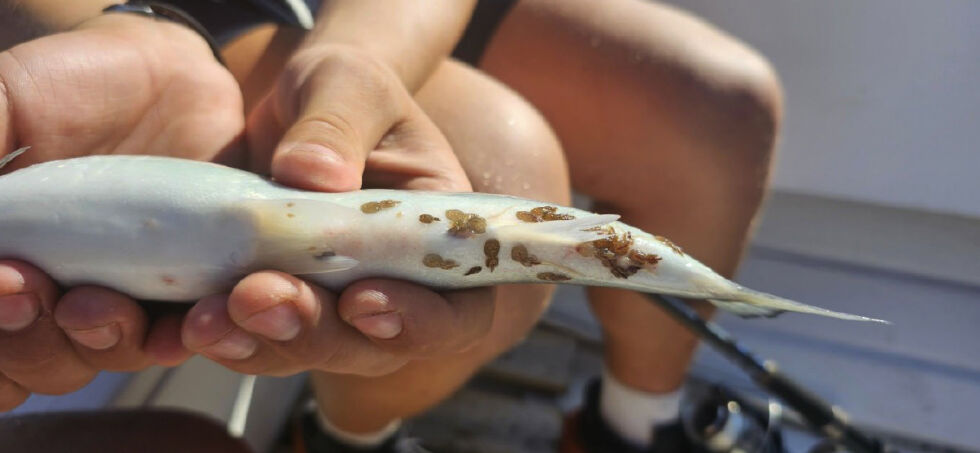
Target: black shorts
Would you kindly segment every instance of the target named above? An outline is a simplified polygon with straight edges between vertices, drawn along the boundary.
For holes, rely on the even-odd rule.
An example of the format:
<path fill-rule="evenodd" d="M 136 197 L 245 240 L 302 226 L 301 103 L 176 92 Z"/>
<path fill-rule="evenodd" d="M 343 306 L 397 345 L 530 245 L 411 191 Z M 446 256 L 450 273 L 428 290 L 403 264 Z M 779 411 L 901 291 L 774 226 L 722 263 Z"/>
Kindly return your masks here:
<path fill-rule="evenodd" d="M 212 35 L 219 45 L 224 45 L 254 27 L 268 23 L 274 23 L 296 27 L 304 27 L 304 17 L 315 16 L 321 4 L 321 0 L 296 0 L 291 2 L 283 0 L 171 0 L 167 2 L 185 11 L 201 23 Z M 474 65 L 478 65 L 486 47 L 500 23 L 517 0 L 479 0 L 469 23 L 453 53 L 453 57 Z M 297 12 L 304 4 L 306 9 Z"/>

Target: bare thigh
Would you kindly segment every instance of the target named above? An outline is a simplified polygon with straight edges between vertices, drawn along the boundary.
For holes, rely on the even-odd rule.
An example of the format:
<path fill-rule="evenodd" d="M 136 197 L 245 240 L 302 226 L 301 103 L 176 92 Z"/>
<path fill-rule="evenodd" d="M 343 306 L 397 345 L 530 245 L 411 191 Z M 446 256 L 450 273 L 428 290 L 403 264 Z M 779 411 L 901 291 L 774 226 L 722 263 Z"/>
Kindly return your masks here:
<path fill-rule="evenodd" d="M 558 141 L 541 115 L 516 93 L 476 69 L 455 61 L 448 61 L 441 65 L 417 94 L 416 99 L 447 137 L 477 192 L 506 194 L 566 205 L 570 202 L 570 193 L 566 164 Z M 540 315 L 550 297 L 551 285 L 505 285 L 499 287 L 495 322 L 491 335 L 494 339 L 488 346 L 493 349 L 492 355 L 501 351 L 523 336 Z"/>
<path fill-rule="evenodd" d="M 416 95 L 416 100 L 446 136 L 477 191 L 514 195 L 561 204 L 569 202 L 569 184 L 566 164 L 556 137 L 540 114 L 517 94 L 479 71 L 459 63 L 448 60 L 440 65 Z M 553 289 L 551 285 L 508 285 L 498 287 L 494 322 L 486 339 L 470 351 L 450 357 L 414 361 L 391 375 L 371 378 L 336 375 L 317 375 L 317 388 L 328 388 L 332 398 L 321 400 L 321 406 L 336 423 L 348 427 L 377 428 L 393 418 L 411 416 L 429 408 L 457 389 L 482 365 L 523 338 L 547 306 Z M 270 87 L 297 40 L 272 29 L 257 30 L 228 47 L 226 55 L 230 67 L 244 88 L 247 105 L 253 105 Z M 335 412 L 325 404 L 342 408 Z"/>
<path fill-rule="evenodd" d="M 669 236 L 690 247 L 693 254 L 728 273 L 733 267 L 764 187 L 781 107 L 778 82 L 766 59 L 727 34 L 678 9 L 651 1 L 629 0 L 521 0 L 508 15 L 489 44 L 480 67 L 526 97 L 543 113 L 561 139 L 569 164 L 573 186 L 623 214 L 624 219 Z"/>
<path fill-rule="evenodd" d="M 522 0 L 508 13 L 490 42 L 481 67 L 529 99 L 547 118 L 563 142 L 574 188 L 595 198 L 597 210 L 612 210 L 640 229 L 669 237 L 696 258 L 726 276 L 734 274 L 763 195 L 779 123 L 781 99 L 778 80 L 765 59 L 727 34 L 680 10 L 649 0 Z M 604 288 L 589 288 L 590 303 L 603 328 L 606 364 L 619 379 L 632 387 L 652 392 L 672 391 L 682 384 L 697 339 L 647 301 L 642 294 Z M 698 306 L 705 315 L 713 310 L 705 303 Z"/>
<path fill-rule="evenodd" d="M 569 201 L 569 190 L 564 161 L 557 140 L 539 114 L 517 95 L 474 69 L 455 62 L 443 63 L 416 95 L 418 102 L 446 135 L 477 191 L 515 195 L 563 204 Z M 394 374 L 373 378 L 333 375 L 318 377 L 316 384 L 325 394 L 342 395 L 342 400 L 332 399 L 328 402 L 343 409 L 335 413 L 327 412 L 332 420 L 350 427 L 377 428 L 393 417 L 409 417 L 424 411 L 455 391 L 481 366 L 525 337 L 546 307 L 553 289 L 551 285 L 503 285 L 498 287 L 494 322 L 486 338 L 472 349 L 454 356 L 412 361 Z M 351 407 L 371 408 L 352 412 Z"/>

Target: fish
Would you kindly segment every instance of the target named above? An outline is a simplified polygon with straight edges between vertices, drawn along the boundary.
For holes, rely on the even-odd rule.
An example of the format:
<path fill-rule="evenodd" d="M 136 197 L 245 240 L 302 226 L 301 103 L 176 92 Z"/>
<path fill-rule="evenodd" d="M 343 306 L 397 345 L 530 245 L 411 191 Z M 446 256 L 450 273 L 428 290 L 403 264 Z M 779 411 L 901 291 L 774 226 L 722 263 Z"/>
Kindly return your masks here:
<path fill-rule="evenodd" d="M 335 291 L 366 277 L 400 278 L 442 291 L 514 283 L 549 283 L 607 287 L 707 300 L 720 308 L 745 317 L 771 317 L 784 312 L 801 312 L 848 320 L 886 322 L 875 318 L 832 311 L 746 288 L 717 274 L 668 239 L 620 222 L 618 216 L 503 195 L 370 189 L 341 193 L 322 193 L 293 189 L 256 174 L 213 163 L 166 157 L 106 155 L 43 162 L 0 176 L 0 258 L 24 260 L 40 267 L 61 285 L 99 285 L 117 290 L 140 300 L 186 302 L 229 291 L 244 275 L 261 270 L 279 270 Z M 13 160 L 11 153 L 0 164 Z"/>

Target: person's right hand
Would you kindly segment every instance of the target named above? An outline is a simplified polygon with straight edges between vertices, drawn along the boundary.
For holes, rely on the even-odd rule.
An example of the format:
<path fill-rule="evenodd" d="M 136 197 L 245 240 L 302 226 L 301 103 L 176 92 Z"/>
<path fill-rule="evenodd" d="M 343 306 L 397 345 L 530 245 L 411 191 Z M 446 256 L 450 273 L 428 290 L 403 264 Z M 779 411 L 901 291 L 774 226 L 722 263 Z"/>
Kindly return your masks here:
<path fill-rule="evenodd" d="M 237 164 L 237 143 L 245 125 L 240 91 L 233 77 L 215 59 L 205 41 L 187 27 L 128 14 L 109 14 L 91 19 L 71 31 L 34 40 L 0 53 L 0 157 L 28 144 L 33 147 L 1 171 L 6 172 L 37 162 L 96 154 L 156 154 Z M 58 394 L 76 390 L 92 379 L 99 370 L 137 370 L 154 363 L 171 365 L 184 361 L 189 355 L 180 342 L 180 318 L 173 316 L 150 320 L 143 308 L 124 295 L 103 288 L 75 287 L 62 294 L 56 284 L 37 268 L 18 261 L 0 260 L 0 412 L 18 406 L 32 393 Z"/>

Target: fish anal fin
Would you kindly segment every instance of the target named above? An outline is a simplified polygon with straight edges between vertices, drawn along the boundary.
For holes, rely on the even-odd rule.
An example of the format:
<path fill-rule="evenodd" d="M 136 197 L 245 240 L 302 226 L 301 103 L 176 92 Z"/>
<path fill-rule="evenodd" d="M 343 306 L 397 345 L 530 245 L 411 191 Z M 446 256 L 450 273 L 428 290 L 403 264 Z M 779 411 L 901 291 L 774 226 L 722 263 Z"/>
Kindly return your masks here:
<path fill-rule="evenodd" d="M 717 307 L 730 312 L 744 319 L 763 318 L 774 318 L 786 312 L 786 310 L 773 309 L 761 307 L 747 303 L 741 302 L 713 300 L 708 301 Z"/>
<path fill-rule="evenodd" d="M 709 299 L 709 301 L 720 308 L 731 311 L 739 315 L 760 316 L 770 317 L 787 311 L 813 314 L 845 320 L 865 321 L 890 324 L 888 321 L 852 314 L 838 312 L 798 302 L 746 288 L 741 288 L 730 297 L 725 297 Z"/>

